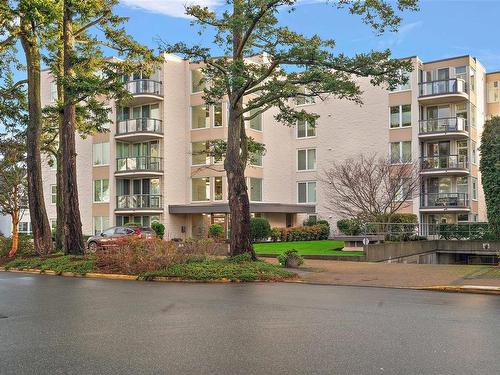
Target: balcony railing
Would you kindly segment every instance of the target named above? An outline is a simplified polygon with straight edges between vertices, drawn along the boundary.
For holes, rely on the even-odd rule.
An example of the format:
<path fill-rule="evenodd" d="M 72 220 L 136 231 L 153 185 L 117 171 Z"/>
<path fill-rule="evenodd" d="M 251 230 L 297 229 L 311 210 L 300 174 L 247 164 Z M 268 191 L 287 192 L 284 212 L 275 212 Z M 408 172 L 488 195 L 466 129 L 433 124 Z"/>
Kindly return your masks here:
<path fill-rule="evenodd" d="M 463 79 L 457 78 L 451 78 L 453 79 L 438 80 L 420 83 L 419 86 L 419 96 L 440 95 L 446 94 L 461 93 L 466 93 L 466 83 Z"/>
<path fill-rule="evenodd" d="M 163 171 L 163 158 L 157 157 L 143 156 L 141 157 L 135 157 L 117 158 L 117 172 L 134 171 Z"/>
<path fill-rule="evenodd" d="M 446 155 L 442 156 L 422 157 L 421 160 L 421 168 L 424 172 L 426 170 L 441 169 L 468 169 L 468 165 L 467 158 L 462 155 Z"/>
<path fill-rule="evenodd" d="M 430 193 L 421 195 L 421 208 L 467 208 L 469 205 L 469 199 L 467 193 Z"/>
<path fill-rule="evenodd" d="M 121 195 L 116 197 L 116 205 L 117 209 L 139 209 L 143 208 L 150 209 L 158 209 L 162 208 L 162 195 Z"/>
<path fill-rule="evenodd" d="M 420 121 L 420 133 L 426 133 L 449 132 L 459 132 L 468 130 L 467 123 L 466 119 L 459 117 L 450 117 L 446 118 L 442 118 L 423 120 Z"/>
<path fill-rule="evenodd" d="M 121 135 L 142 132 L 147 132 L 151 133 L 162 134 L 162 121 L 158 119 L 148 118 L 139 118 L 135 119 L 131 119 L 123 120 L 118 122 L 117 131 L 117 135 Z"/>
<path fill-rule="evenodd" d="M 149 79 L 141 79 L 129 81 L 125 83 L 127 90 L 132 94 L 148 94 L 161 95 L 163 94 L 162 89 L 162 84 L 161 82 Z"/>

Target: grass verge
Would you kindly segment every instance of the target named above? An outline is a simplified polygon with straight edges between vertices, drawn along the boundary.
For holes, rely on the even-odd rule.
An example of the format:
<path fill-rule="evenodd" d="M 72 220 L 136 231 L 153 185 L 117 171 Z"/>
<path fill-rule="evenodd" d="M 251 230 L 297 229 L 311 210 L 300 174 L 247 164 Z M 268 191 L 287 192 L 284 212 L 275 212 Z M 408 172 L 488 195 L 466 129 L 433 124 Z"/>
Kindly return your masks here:
<path fill-rule="evenodd" d="M 258 243 L 254 244 L 254 248 L 257 254 L 280 254 L 289 249 L 296 249 L 300 255 L 326 255 L 359 256 L 364 255 L 363 251 L 344 251 L 340 250 L 344 247 L 344 241 L 326 240 L 320 240 L 318 241 L 307 241 L 285 242 L 274 242 Z"/>
<path fill-rule="evenodd" d="M 222 259 L 209 259 L 211 258 L 200 261 L 193 261 L 183 264 L 175 264 L 163 270 L 144 273 L 137 275 L 140 279 L 150 280 L 156 277 L 166 277 L 187 280 L 209 281 L 214 280 L 249 281 L 280 281 L 295 278 L 297 274 L 284 270 L 282 267 L 262 261 L 236 261 L 230 258 Z M 42 271 L 46 271 L 50 270 L 58 273 L 71 272 L 83 275 L 90 272 L 101 272 L 95 265 L 95 259 L 91 256 L 69 256 L 59 255 L 45 258 L 19 258 L 3 265 L 7 269 L 13 268 L 22 270 L 31 269 L 36 269 Z"/>

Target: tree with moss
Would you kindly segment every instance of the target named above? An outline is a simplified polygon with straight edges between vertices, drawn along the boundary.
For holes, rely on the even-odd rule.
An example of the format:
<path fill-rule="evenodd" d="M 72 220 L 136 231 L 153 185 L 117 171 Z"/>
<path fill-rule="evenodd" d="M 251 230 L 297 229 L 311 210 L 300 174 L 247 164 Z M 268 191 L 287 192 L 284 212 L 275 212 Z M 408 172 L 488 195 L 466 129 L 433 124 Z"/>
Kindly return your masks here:
<path fill-rule="evenodd" d="M 292 126 L 298 121 L 308 121 L 313 126 L 319 115 L 296 106 L 296 102 L 314 98 L 320 100 L 329 97 L 362 103 L 362 92 L 357 81 L 358 77 L 368 77 L 373 85 L 385 85 L 390 88 L 406 80 L 401 70 L 412 70 L 409 62 L 392 59 L 390 50 L 361 53 L 351 56 L 335 52 L 335 40 L 325 40 L 317 35 L 305 36 L 281 24 L 278 18 L 280 12 L 292 11 L 298 0 L 228 0 L 219 12 L 200 6 L 188 6 L 185 11 L 201 29 L 200 33 L 211 27 L 215 32 L 213 47 L 189 46 L 183 43 L 171 44 L 162 42 L 162 48 L 167 52 L 178 53 L 195 62 L 201 62 L 204 79 L 204 99 L 207 104 L 215 104 L 227 99 L 229 108 L 227 146 L 225 152 L 224 168 L 227 174 L 231 220 L 230 227 L 230 247 L 232 256 L 249 252 L 255 260 L 250 233 L 250 207 L 245 175 L 245 170 L 249 156 L 249 141 L 244 124 L 272 108 L 278 109 L 274 119 L 280 123 Z M 340 0 L 329 2 L 331 9 L 344 10 L 358 16 L 378 34 L 388 29 L 395 32 L 401 22 L 401 11 L 417 9 L 417 0 L 398 0 L 394 2 L 383 0 Z"/>
<path fill-rule="evenodd" d="M 496 116 L 486 121 L 481 139 L 480 154 L 481 155 L 480 162 L 481 180 L 486 202 L 488 220 L 491 226 L 493 233 L 496 238 L 500 238 L 500 116 Z"/>

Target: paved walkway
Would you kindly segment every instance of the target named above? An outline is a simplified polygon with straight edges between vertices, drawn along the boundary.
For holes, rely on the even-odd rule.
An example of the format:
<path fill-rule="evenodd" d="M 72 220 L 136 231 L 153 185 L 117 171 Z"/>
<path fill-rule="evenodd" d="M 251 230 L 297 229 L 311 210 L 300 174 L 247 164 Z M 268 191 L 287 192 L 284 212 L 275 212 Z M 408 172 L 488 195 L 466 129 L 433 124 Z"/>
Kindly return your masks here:
<path fill-rule="evenodd" d="M 500 287 L 500 267 L 476 266 L 447 265 L 406 264 L 394 263 L 390 264 L 382 263 L 312 260 L 306 259 L 304 265 L 298 272 L 302 280 L 307 282 L 342 285 L 384 286 L 389 287 L 423 287 L 447 285 L 471 285 Z M 268 259 L 274 263 L 276 259 Z"/>

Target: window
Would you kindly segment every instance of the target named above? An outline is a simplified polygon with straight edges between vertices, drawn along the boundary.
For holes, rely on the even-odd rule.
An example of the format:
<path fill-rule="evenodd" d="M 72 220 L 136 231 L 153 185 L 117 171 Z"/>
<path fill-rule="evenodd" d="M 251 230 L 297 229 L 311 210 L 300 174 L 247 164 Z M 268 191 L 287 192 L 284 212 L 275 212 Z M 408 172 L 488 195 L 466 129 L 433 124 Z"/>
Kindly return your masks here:
<path fill-rule="evenodd" d="M 250 180 L 250 201 L 262 201 L 263 191 L 262 193 L 263 182 L 262 184 L 262 179 L 258 178 L 255 178 L 251 177 Z"/>
<path fill-rule="evenodd" d="M 55 219 L 51 218 L 50 220 L 50 224 L 51 230 L 55 230 L 57 226 L 57 219 Z"/>
<path fill-rule="evenodd" d="M 477 164 L 477 155 L 476 142 L 472 141 L 471 142 L 471 161 L 473 164 Z"/>
<path fill-rule="evenodd" d="M 297 138 L 303 138 L 314 137 L 316 134 L 315 129 L 316 131 L 315 126 L 312 125 L 308 122 L 304 120 L 299 120 L 297 123 Z"/>
<path fill-rule="evenodd" d="M 50 84 L 50 99 L 52 103 L 56 102 L 58 100 L 57 83 L 56 81 L 51 81 Z"/>
<path fill-rule="evenodd" d="M 197 93 L 203 91 L 205 87 L 203 74 L 201 70 L 202 69 L 195 69 L 191 71 L 191 85 L 192 93 Z"/>
<path fill-rule="evenodd" d="M 408 105 L 394 106 L 390 107 L 390 127 L 393 128 L 406 127 L 411 126 L 411 106 L 409 103 Z"/>
<path fill-rule="evenodd" d="M 470 68 L 470 91 L 473 92 L 475 91 L 475 83 L 476 85 L 475 78 L 475 70 L 476 69 Z"/>
<path fill-rule="evenodd" d="M 261 131 L 262 131 L 262 113 L 258 114 L 249 120 L 249 127 L 254 130 Z M 249 111 L 249 117 L 251 117 L 255 115 L 259 110 L 260 109 L 254 109 Z"/>
<path fill-rule="evenodd" d="M 471 178 L 472 186 L 471 184 L 472 190 L 472 198 L 473 200 L 477 200 L 478 198 L 477 179 L 478 178 L 473 177 Z"/>
<path fill-rule="evenodd" d="M 314 104 L 315 102 L 314 97 L 310 96 L 303 96 L 310 94 L 310 90 L 304 87 L 303 87 L 299 89 L 298 93 L 304 95 L 300 95 L 296 97 L 296 105 L 303 105 Z"/>
<path fill-rule="evenodd" d="M 206 201 L 210 200 L 210 180 L 207 176 L 203 178 L 192 178 L 192 201 Z"/>
<path fill-rule="evenodd" d="M 492 103 L 499 102 L 500 100 L 499 88 L 500 86 L 500 81 L 494 81 L 492 82 L 488 82 L 487 85 L 487 101 L 488 103 Z"/>
<path fill-rule="evenodd" d="M 94 202 L 109 202 L 109 180 L 107 179 L 104 179 L 100 180 L 94 180 Z"/>
<path fill-rule="evenodd" d="M 459 79 L 462 79 L 465 83 L 467 80 L 467 71 L 466 66 L 458 66 L 460 67 L 455 67 L 455 77 Z"/>
<path fill-rule="evenodd" d="M 411 89 L 411 73 L 403 70 L 398 71 L 400 72 L 401 76 L 408 80 L 407 81 L 407 82 L 403 84 L 399 84 L 393 89 L 390 91 L 400 91 L 407 90 Z"/>
<path fill-rule="evenodd" d="M 457 193 L 467 194 L 468 192 L 468 178 L 464 176 L 460 177 L 457 177 Z"/>
<path fill-rule="evenodd" d="M 400 201 L 407 200 L 411 199 L 410 188 L 410 184 L 411 180 L 408 178 L 403 178 L 400 183 L 399 186 L 398 193 L 397 191 L 396 197 L 397 201 Z"/>
<path fill-rule="evenodd" d="M 56 204 L 57 202 L 57 185 L 51 185 L 51 202 L 52 204 Z"/>
<path fill-rule="evenodd" d="M 297 164 L 298 168 L 296 168 L 300 171 L 311 170 L 315 170 L 316 168 L 316 149 L 301 149 L 303 150 L 298 150 L 298 159 Z"/>
<path fill-rule="evenodd" d="M 459 163 L 464 163 L 465 167 L 467 165 L 468 157 L 468 144 L 467 140 L 460 140 L 455 144 L 457 144 L 457 148 L 458 160 Z"/>
<path fill-rule="evenodd" d="M 101 216 L 97 216 L 93 218 L 94 226 L 94 233 L 97 234 L 98 234 L 105 231 L 105 230 L 109 228 L 109 217 Z"/>
<path fill-rule="evenodd" d="M 19 234 L 20 233 L 29 233 L 31 232 L 30 227 L 31 227 L 30 222 L 19 222 L 18 227 Z"/>
<path fill-rule="evenodd" d="M 255 152 L 250 154 L 250 165 L 255 166 L 262 166 L 263 162 L 263 157 L 262 152 Z"/>
<path fill-rule="evenodd" d="M 412 158 L 411 151 L 411 141 L 403 141 L 401 142 L 395 142 L 391 143 L 391 163 L 395 164 L 400 163 L 404 163 L 411 162 Z"/>
<path fill-rule="evenodd" d="M 470 106 L 470 110 L 471 126 L 475 128 L 476 126 L 476 106 L 472 104 Z"/>
<path fill-rule="evenodd" d="M 223 112 L 222 107 L 222 103 L 220 103 L 213 106 L 214 112 L 214 122 L 213 126 L 216 127 L 222 127 L 223 125 L 223 119 L 222 114 Z"/>
<path fill-rule="evenodd" d="M 457 222 L 466 222 L 470 221 L 468 219 L 468 214 L 457 214 Z"/>
<path fill-rule="evenodd" d="M 208 152 L 209 151 L 209 147 L 208 142 L 204 141 L 200 142 L 194 142 L 190 145 L 192 145 L 192 165 L 206 165 L 210 164 L 210 159 L 211 159 Z"/>
<path fill-rule="evenodd" d="M 110 160 L 110 147 L 109 142 L 105 142 L 103 143 L 99 143 L 93 144 L 93 164 L 94 166 L 105 165 L 109 165 Z"/>
<path fill-rule="evenodd" d="M 214 200 L 218 201 L 223 200 L 223 178 L 221 177 L 215 177 L 214 180 Z"/>
<path fill-rule="evenodd" d="M 297 190 L 298 192 L 298 203 L 316 203 L 316 182 L 314 181 L 311 181 L 307 182 L 298 182 Z"/>
<path fill-rule="evenodd" d="M 210 115 L 209 106 L 205 105 L 197 105 L 199 106 L 195 106 L 191 107 L 192 115 L 192 129 L 199 129 L 208 128 L 210 125 Z"/>

